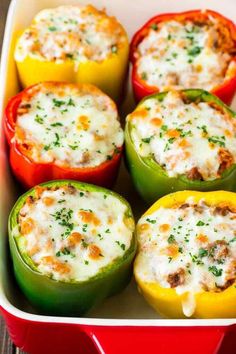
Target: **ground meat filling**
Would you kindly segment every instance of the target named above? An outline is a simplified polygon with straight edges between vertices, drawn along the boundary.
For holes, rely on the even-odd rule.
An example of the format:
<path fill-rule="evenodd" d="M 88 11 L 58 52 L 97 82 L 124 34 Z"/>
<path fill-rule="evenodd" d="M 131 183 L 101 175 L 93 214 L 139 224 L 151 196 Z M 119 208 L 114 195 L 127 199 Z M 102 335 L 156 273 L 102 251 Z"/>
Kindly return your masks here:
<path fill-rule="evenodd" d="M 223 22 L 211 15 L 203 15 L 198 15 L 197 21 L 185 20 L 181 20 L 177 18 L 151 25 L 144 38 L 139 44 L 135 53 L 136 62 L 138 74 L 145 83 L 151 86 L 156 86 L 162 91 L 172 88 L 186 88 L 199 87 L 207 90 L 211 90 L 218 85 L 222 84 L 226 79 L 235 75 L 236 67 L 233 58 L 236 52 L 236 45 L 229 28 Z"/>
<path fill-rule="evenodd" d="M 130 246 L 134 229 L 133 220 L 126 205 L 113 195 L 94 191 L 80 190 L 69 184 L 58 187 L 35 187 L 35 196 L 28 196 L 18 215 L 19 228 L 14 231 L 20 251 L 23 255 L 27 255 L 26 261 L 40 272 L 54 279 L 64 281 L 82 281 L 92 277 L 123 256 Z"/>
<path fill-rule="evenodd" d="M 166 171 L 170 177 L 177 177 L 184 174 L 188 179 L 193 180 L 206 181 L 221 178 L 222 174 L 234 164 L 236 159 L 236 127 L 234 115 L 212 102 L 190 101 L 183 92 L 171 90 L 164 97 L 156 98 L 152 97 L 147 99 L 137 107 L 135 111 L 128 116 L 128 121 L 130 125 L 131 139 L 135 145 L 135 149 L 140 156 L 144 158 L 151 158 Z"/>

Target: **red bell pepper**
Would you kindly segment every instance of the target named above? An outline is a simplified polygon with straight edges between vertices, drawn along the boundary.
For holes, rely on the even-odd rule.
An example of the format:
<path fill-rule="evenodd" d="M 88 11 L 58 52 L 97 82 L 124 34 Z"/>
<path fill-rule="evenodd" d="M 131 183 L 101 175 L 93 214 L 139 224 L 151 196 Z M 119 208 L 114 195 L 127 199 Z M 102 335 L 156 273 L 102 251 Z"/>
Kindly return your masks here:
<path fill-rule="evenodd" d="M 36 185 L 50 180 L 63 179 L 72 179 L 97 185 L 109 188 L 113 186 L 117 177 L 121 160 L 123 147 L 117 148 L 111 159 L 106 161 L 99 165 L 94 167 L 76 168 L 61 167 L 53 163 L 38 163 L 33 161 L 25 154 L 22 146 L 16 142 L 14 138 L 15 134 L 15 126 L 17 114 L 17 110 L 22 100 L 23 94 L 33 87 L 30 86 L 12 98 L 7 105 L 5 110 L 4 125 L 5 133 L 10 149 L 10 163 L 13 173 L 26 189 L 30 188 Z"/>
<path fill-rule="evenodd" d="M 223 23 L 225 27 L 229 28 L 232 38 L 235 44 L 235 51 L 236 49 L 236 26 L 233 22 L 222 15 L 214 11 L 210 10 L 193 10 L 180 13 L 170 13 L 158 15 L 150 19 L 140 30 L 135 33 L 131 42 L 130 60 L 133 64 L 132 75 L 132 84 L 135 97 L 138 102 L 144 97 L 159 91 L 158 87 L 154 86 L 150 86 L 138 75 L 137 64 L 137 58 L 135 57 L 135 53 L 140 42 L 144 39 L 148 32 L 150 28 L 159 23 L 171 20 L 176 20 L 181 21 L 185 20 L 196 21 L 207 19 L 209 15 L 219 20 Z M 233 98 L 236 91 L 236 69 L 230 78 L 224 81 L 222 84 L 215 87 L 210 92 L 214 94 L 219 97 L 222 101 L 229 105 L 231 104 Z M 236 62 L 236 55 L 231 59 Z"/>

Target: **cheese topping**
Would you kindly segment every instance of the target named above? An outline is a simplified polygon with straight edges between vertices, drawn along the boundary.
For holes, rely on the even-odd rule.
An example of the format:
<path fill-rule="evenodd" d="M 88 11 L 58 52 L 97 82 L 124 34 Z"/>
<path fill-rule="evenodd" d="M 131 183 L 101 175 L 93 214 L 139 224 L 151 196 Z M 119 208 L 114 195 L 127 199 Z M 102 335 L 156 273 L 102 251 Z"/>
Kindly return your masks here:
<path fill-rule="evenodd" d="M 184 174 L 190 179 L 207 180 L 212 180 L 220 177 L 222 173 L 234 163 L 236 158 L 236 135 L 234 118 L 224 110 L 214 104 L 205 102 L 190 102 L 185 98 L 183 93 L 171 91 L 162 100 L 157 98 L 149 98 L 139 105 L 135 111 L 128 116 L 131 127 L 131 138 L 139 155 L 144 158 L 152 158 L 167 172 L 170 177 L 174 177 Z"/>
<path fill-rule="evenodd" d="M 14 233 L 20 235 L 18 242 L 21 253 L 28 256 L 38 271 L 56 280 L 69 281 L 83 281 L 96 275 L 105 267 L 111 264 L 124 255 L 130 246 L 134 229 L 133 219 L 126 205 L 115 196 L 101 192 L 79 190 L 71 185 L 66 185 L 58 188 L 47 188 L 37 187 L 36 192 L 36 198 L 29 197 L 19 212 L 19 230 Z"/>
<path fill-rule="evenodd" d="M 34 162 L 53 163 L 60 166 L 69 167 L 93 167 L 99 165 L 107 160 L 110 160 L 119 147 L 123 145 L 123 131 L 119 123 L 117 110 L 113 101 L 98 89 L 90 85 L 81 85 L 50 83 L 43 83 L 34 86 L 23 93 L 22 100 L 18 108 L 14 138 L 25 154 L 31 158 Z"/>
<path fill-rule="evenodd" d="M 204 23 L 197 18 L 195 23 L 188 20 L 184 22 L 180 22 L 176 20 L 171 20 L 152 25 L 144 39 L 140 43 L 137 48 L 135 55 L 137 59 L 137 68 L 139 77 L 148 85 L 157 87 L 162 91 L 171 88 L 192 88 L 196 87 L 208 90 L 212 89 L 236 73 L 236 64 L 232 60 L 235 45 L 231 37 L 230 31 L 225 25 L 215 18 L 208 16 Z"/>
<path fill-rule="evenodd" d="M 90 5 L 84 6 L 72 6 L 68 5 L 50 9 L 46 9 L 38 13 L 30 27 L 25 30 L 18 41 L 15 53 L 15 60 L 22 61 L 28 56 L 32 58 L 44 61 L 54 61 L 58 63 L 67 60 L 72 60 L 77 62 L 96 61 L 100 62 L 112 55 L 116 55 L 127 41 L 127 37 L 123 28 L 114 17 L 108 17 L 104 11 L 100 11 Z"/>
<path fill-rule="evenodd" d="M 217 292 L 221 291 L 234 283 L 236 278 L 236 208 L 234 211 L 225 204 L 214 206 L 208 206 L 202 198 L 199 203 L 195 203 L 192 198 L 188 198 L 185 203 L 176 208 L 160 208 L 149 215 L 144 216 L 139 220 L 137 228 L 138 232 L 138 240 L 140 248 L 139 261 L 135 271 L 139 278 L 146 282 L 156 282 L 161 286 L 165 288 L 174 288 L 178 294 L 189 294 L 183 304 L 183 309 L 186 316 L 191 316 L 194 312 L 195 307 L 194 294 L 205 291 L 210 291 Z"/>

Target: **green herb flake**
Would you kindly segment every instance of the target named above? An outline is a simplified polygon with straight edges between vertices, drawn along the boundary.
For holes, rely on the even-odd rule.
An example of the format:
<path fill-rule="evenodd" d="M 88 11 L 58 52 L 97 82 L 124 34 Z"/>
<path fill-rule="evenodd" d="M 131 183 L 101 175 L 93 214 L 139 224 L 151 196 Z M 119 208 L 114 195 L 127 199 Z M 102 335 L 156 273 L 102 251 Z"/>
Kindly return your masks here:
<path fill-rule="evenodd" d="M 197 46 L 194 47 L 188 50 L 187 54 L 190 56 L 193 56 L 194 57 L 200 54 L 202 49 L 201 47 Z"/>
<path fill-rule="evenodd" d="M 51 127 L 63 126 L 63 124 L 59 122 L 54 123 L 50 124 Z"/>
<path fill-rule="evenodd" d="M 155 31 L 157 31 L 158 27 L 157 24 L 153 23 L 154 24 L 151 24 L 150 28 L 154 30 Z"/>
<path fill-rule="evenodd" d="M 157 221 L 149 218 L 147 218 L 146 221 L 152 224 L 155 224 L 156 222 Z"/>
<path fill-rule="evenodd" d="M 215 266 L 210 266 L 209 268 L 208 266 L 208 270 L 215 276 L 218 277 L 222 275 L 223 270 L 218 268 Z"/>
<path fill-rule="evenodd" d="M 70 98 L 67 104 L 67 106 L 75 106 L 75 104 L 73 100 L 71 99 L 73 98 Z"/>
<path fill-rule="evenodd" d="M 55 26 L 52 26 L 48 27 L 48 29 L 49 31 L 53 32 L 57 31 L 57 28 Z"/>
<path fill-rule="evenodd" d="M 198 253 L 198 257 L 202 258 L 208 256 L 208 251 L 206 249 L 200 248 Z"/>
<path fill-rule="evenodd" d="M 197 226 L 204 226 L 205 224 L 203 221 L 199 220 L 196 225 Z"/>
<path fill-rule="evenodd" d="M 221 140 L 225 140 L 225 137 L 223 136 L 219 137 L 217 136 L 213 136 L 208 138 L 208 142 L 215 144 L 217 144 L 221 147 L 225 147 L 225 142 Z"/>
<path fill-rule="evenodd" d="M 88 243 L 83 240 L 81 244 L 82 244 L 82 247 L 87 248 L 88 247 Z"/>
<path fill-rule="evenodd" d="M 61 107 L 61 106 L 66 104 L 66 102 L 64 101 L 53 98 L 53 103 L 55 107 Z"/>
<path fill-rule="evenodd" d="M 142 72 L 141 77 L 141 79 L 146 81 L 148 78 L 147 73 L 146 72 Z"/>
<path fill-rule="evenodd" d="M 126 247 L 125 244 L 124 244 L 119 241 L 115 241 L 116 244 L 124 251 Z"/>
<path fill-rule="evenodd" d="M 176 241 L 174 235 L 171 234 L 168 238 L 167 240 L 169 244 L 175 243 Z"/>
<path fill-rule="evenodd" d="M 149 143 L 150 143 L 151 140 L 153 136 L 150 137 L 141 139 L 143 140 L 141 141 L 148 144 Z"/>

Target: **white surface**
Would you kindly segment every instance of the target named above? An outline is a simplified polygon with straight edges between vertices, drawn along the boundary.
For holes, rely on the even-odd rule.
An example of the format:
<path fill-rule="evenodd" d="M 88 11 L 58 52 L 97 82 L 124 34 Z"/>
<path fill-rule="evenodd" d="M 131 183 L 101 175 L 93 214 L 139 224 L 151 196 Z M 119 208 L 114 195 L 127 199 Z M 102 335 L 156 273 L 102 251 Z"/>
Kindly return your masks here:
<path fill-rule="evenodd" d="M 87 318 L 69 318 L 42 316 L 31 314 L 25 311 L 27 307 L 24 301 L 18 300 L 19 294 L 14 287 L 14 281 L 7 273 L 8 266 L 7 259 L 7 220 L 8 212 L 17 196 L 14 190 L 14 183 L 9 173 L 6 151 L 2 128 L 0 134 L 0 258 L 0 306 L 4 307 L 7 311 L 21 318 L 33 321 L 66 323 L 123 326 L 121 325 L 138 326 L 194 326 L 227 325 L 236 323 L 236 319 L 210 320 L 168 320 L 158 319 L 158 315 L 150 308 L 138 293 L 133 282 L 119 295 L 109 299 L 97 309 L 92 311 Z M 188 10 L 199 8 L 208 8 L 218 11 L 236 21 L 235 10 L 235 0 L 190 0 L 186 1 L 172 0 L 129 0 L 92 0 L 88 1 L 84 0 L 13 0 L 10 7 L 7 22 L 2 54 L 2 61 L 0 75 L 0 115 L 2 119 L 4 106 L 10 97 L 17 93 L 18 87 L 17 77 L 13 59 L 14 37 L 15 32 L 24 28 L 30 23 L 34 15 L 43 8 L 56 6 L 62 4 L 91 3 L 99 8 L 106 7 L 108 13 L 116 16 L 124 26 L 131 37 L 136 30 L 147 20 L 158 13 Z M 125 196 L 134 206 L 138 205 L 134 211 L 138 217 L 145 208 L 135 193 L 127 173 L 122 169 L 116 190 Z M 131 97 L 129 93 L 125 105 L 125 111 L 130 111 Z M 18 301 L 18 309 L 14 304 Z"/>

